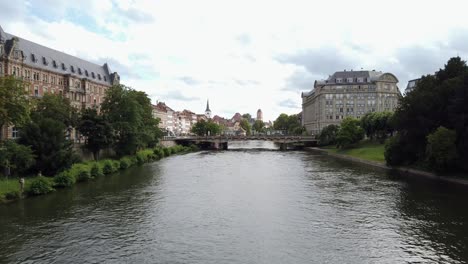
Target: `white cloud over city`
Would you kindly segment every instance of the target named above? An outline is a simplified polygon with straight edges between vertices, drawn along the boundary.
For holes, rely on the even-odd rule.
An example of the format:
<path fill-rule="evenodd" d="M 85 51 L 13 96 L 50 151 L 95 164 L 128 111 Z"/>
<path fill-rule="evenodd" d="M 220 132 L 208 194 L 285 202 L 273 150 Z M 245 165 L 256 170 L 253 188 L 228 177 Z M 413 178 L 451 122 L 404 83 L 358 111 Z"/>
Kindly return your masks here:
<path fill-rule="evenodd" d="M 436 71 L 451 57 L 459 55 L 464 59 L 468 59 L 468 17 L 464 14 L 468 4 L 463 1 L 318 1 L 214 1 L 209 0 L 187 1 L 115 1 L 109 0 L 61 1 L 55 0 L 33 1 L 18 1 L 0 0 L 0 24 L 5 31 L 47 46 L 101 64 L 108 62 L 112 70 L 120 72 L 124 84 L 148 93 L 154 102 L 163 101 L 177 110 L 189 109 L 199 113 L 203 112 L 208 97 L 213 114 L 229 117 L 237 112 L 254 114 L 258 108 L 262 109 L 266 119 L 274 120 L 281 112 L 291 114 L 301 112 L 301 92 L 312 89 L 314 80 L 326 78 L 335 71 L 347 69 L 372 69 L 394 73 L 400 79 L 399 88 L 403 91 L 408 80 Z"/>

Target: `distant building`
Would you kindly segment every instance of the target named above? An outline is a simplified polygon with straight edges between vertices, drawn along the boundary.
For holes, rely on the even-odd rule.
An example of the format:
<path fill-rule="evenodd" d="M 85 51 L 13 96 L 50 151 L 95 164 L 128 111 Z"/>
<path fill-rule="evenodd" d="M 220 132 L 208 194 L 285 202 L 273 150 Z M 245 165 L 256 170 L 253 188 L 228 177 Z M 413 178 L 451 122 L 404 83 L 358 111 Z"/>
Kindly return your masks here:
<path fill-rule="evenodd" d="M 174 134 L 176 131 L 175 117 L 176 115 L 174 110 L 168 106 L 163 102 L 158 102 L 157 104 L 153 106 L 153 116 L 154 118 L 158 118 L 160 119 L 159 128 L 160 128 L 166 131 L 170 134 Z"/>
<path fill-rule="evenodd" d="M 206 118 L 209 119 L 211 118 L 211 111 L 209 107 L 209 102 L 207 99 L 207 103 L 205 113 Z"/>
<path fill-rule="evenodd" d="M 407 86 L 405 90 L 405 94 L 409 93 L 409 92 L 413 91 L 420 79 L 419 77 L 418 79 L 414 79 L 409 81 L 408 82 Z"/>
<path fill-rule="evenodd" d="M 261 109 L 258 109 L 257 114 L 256 120 L 264 121 L 263 120 L 263 114 Z"/>
<path fill-rule="evenodd" d="M 239 113 L 235 113 L 233 117 L 232 116 L 231 121 L 232 123 L 239 122 L 242 120 L 242 115 Z"/>
<path fill-rule="evenodd" d="M 397 107 L 398 101 L 401 95 L 397 85 L 398 81 L 397 77 L 391 73 L 386 73 L 375 71 L 341 71 L 335 73 L 326 80 L 315 81 L 313 89 L 307 93 L 302 93 L 302 123 L 308 133 L 317 134 L 325 127 L 332 124 L 339 125 L 344 118 L 348 116 L 359 118 L 369 112 L 393 111 Z"/>
<path fill-rule="evenodd" d="M 0 25 L 0 77 L 11 75 L 24 80 L 28 83 L 26 87 L 29 96 L 39 98 L 48 93 L 53 94 L 57 94 L 69 99 L 73 107 L 80 108 L 99 107 L 104 100 L 105 93 L 108 88 L 112 86 L 120 83 L 120 77 L 116 72 L 112 72 L 107 63 L 100 65 L 79 58 L 41 45 L 5 32 Z M 0 132 L 8 138 L 15 137 L 19 134 L 17 129 L 4 127 L 0 128 Z M 79 137 L 77 132 L 74 137 Z"/>

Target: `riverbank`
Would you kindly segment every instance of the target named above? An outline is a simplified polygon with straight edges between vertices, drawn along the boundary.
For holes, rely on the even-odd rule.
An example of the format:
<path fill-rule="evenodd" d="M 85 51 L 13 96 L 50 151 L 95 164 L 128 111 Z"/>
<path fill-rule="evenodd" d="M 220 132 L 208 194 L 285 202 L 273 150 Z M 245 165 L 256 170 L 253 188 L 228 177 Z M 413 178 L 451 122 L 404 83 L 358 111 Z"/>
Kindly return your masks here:
<path fill-rule="evenodd" d="M 7 179 L 3 178 L 0 181 L 0 203 L 5 203 L 33 196 L 46 194 L 54 191 L 59 188 L 69 188 L 79 182 L 86 182 L 102 176 L 116 172 L 120 170 L 124 170 L 130 167 L 154 161 L 176 154 L 183 154 L 199 150 L 195 147 L 172 146 L 174 147 L 157 147 L 153 149 L 146 149 L 138 151 L 135 155 L 122 157 L 119 159 L 108 159 L 97 161 L 90 161 L 74 164 L 71 168 L 60 173 L 52 177 L 37 176 L 25 178 L 24 190 L 22 194 L 18 177 L 11 177 Z"/>
<path fill-rule="evenodd" d="M 353 148 L 341 150 L 330 146 L 320 148 L 316 147 L 310 148 L 308 149 L 322 153 L 341 159 L 362 164 L 396 172 L 403 177 L 414 177 L 438 181 L 462 186 L 468 188 L 468 179 L 450 176 L 438 175 L 432 172 L 405 167 L 391 167 L 386 165 L 384 155 L 384 144 L 380 144 L 367 141 L 358 144 Z"/>

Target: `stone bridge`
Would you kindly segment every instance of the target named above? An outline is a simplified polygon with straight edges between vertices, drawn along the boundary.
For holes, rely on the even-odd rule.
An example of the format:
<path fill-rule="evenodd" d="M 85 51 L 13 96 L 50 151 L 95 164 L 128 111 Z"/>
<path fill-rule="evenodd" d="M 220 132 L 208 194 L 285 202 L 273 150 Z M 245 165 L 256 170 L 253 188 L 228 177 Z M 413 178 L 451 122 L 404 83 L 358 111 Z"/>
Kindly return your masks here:
<path fill-rule="evenodd" d="M 186 145 L 195 144 L 203 148 L 208 149 L 228 149 L 228 143 L 232 141 L 241 141 L 256 140 L 271 141 L 279 145 L 281 150 L 286 150 L 292 148 L 301 148 L 307 146 L 315 146 L 318 141 L 315 136 L 288 136 L 256 135 L 254 136 L 198 136 L 176 137 L 166 137 L 161 141 L 171 141 L 177 144 Z"/>

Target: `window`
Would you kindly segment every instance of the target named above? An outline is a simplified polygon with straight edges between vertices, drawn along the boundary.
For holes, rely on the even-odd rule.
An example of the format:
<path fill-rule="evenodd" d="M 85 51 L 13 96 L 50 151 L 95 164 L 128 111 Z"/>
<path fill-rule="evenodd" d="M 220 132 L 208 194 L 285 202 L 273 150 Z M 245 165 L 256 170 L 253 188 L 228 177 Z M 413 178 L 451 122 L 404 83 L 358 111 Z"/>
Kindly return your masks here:
<path fill-rule="evenodd" d="M 39 96 L 39 91 L 38 86 L 35 86 L 34 89 L 34 96 L 37 97 Z"/>
<path fill-rule="evenodd" d="M 44 57 L 42 57 L 43 63 L 44 65 L 48 65 L 48 62 L 46 58 Z"/>
<path fill-rule="evenodd" d="M 52 63 L 54 68 L 57 68 L 58 66 L 56 61 L 54 59 Z"/>
<path fill-rule="evenodd" d="M 108 82 L 107 81 L 107 77 L 105 76 L 104 76 L 104 81 Z"/>
<path fill-rule="evenodd" d="M 87 70 L 85 70 L 85 74 L 88 78 L 89 75 Z"/>
<path fill-rule="evenodd" d="M 336 81 L 336 83 L 342 83 L 343 82 L 342 78 L 337 78 Z"/>
<path fill-rule="evenodd" d="M 62 64 L 62 70 L 66 71 L 67 69 L 67 68 L 63 62 Z"/>
<path fill-rule="evenodd" d="M 347 78 L 347 82 L 350 83 L 354 82 L 353 81 L 353 78 Z"/>
<path fill-rule="evenodd" d="M 92 78 L 95 78 L 95 74 L 96 73 L 92 72 Z"/>
<path fill-rule="evenodd" d="M 98 74 L 98 79 L 101 80 L 101 76 L 102 75 Z"/>
<path fill-rule="evenodd" d="M 70 66 L 71 72 L 74 73 L 75 73 L 75 71 L 74 66 Z"/>
<path fill-rule="evenodd" d="M 15 139 L 19 137 L 19 129 L 17 127 L 13 127 L 12 130 L 11 136 L 14 140 Z"/>
<path fill-rule="evenodd" d="M 37 62 L 37 58 L 36 58 L 35 54 L 31 54 L 31 58 L 32 62 L 36 63 Z"/>
<path fill-rule="evenodd" d="M 81 75 L 82 75 L 82 73 L 81 68 L 78 68 L 78 74 Z"/>

